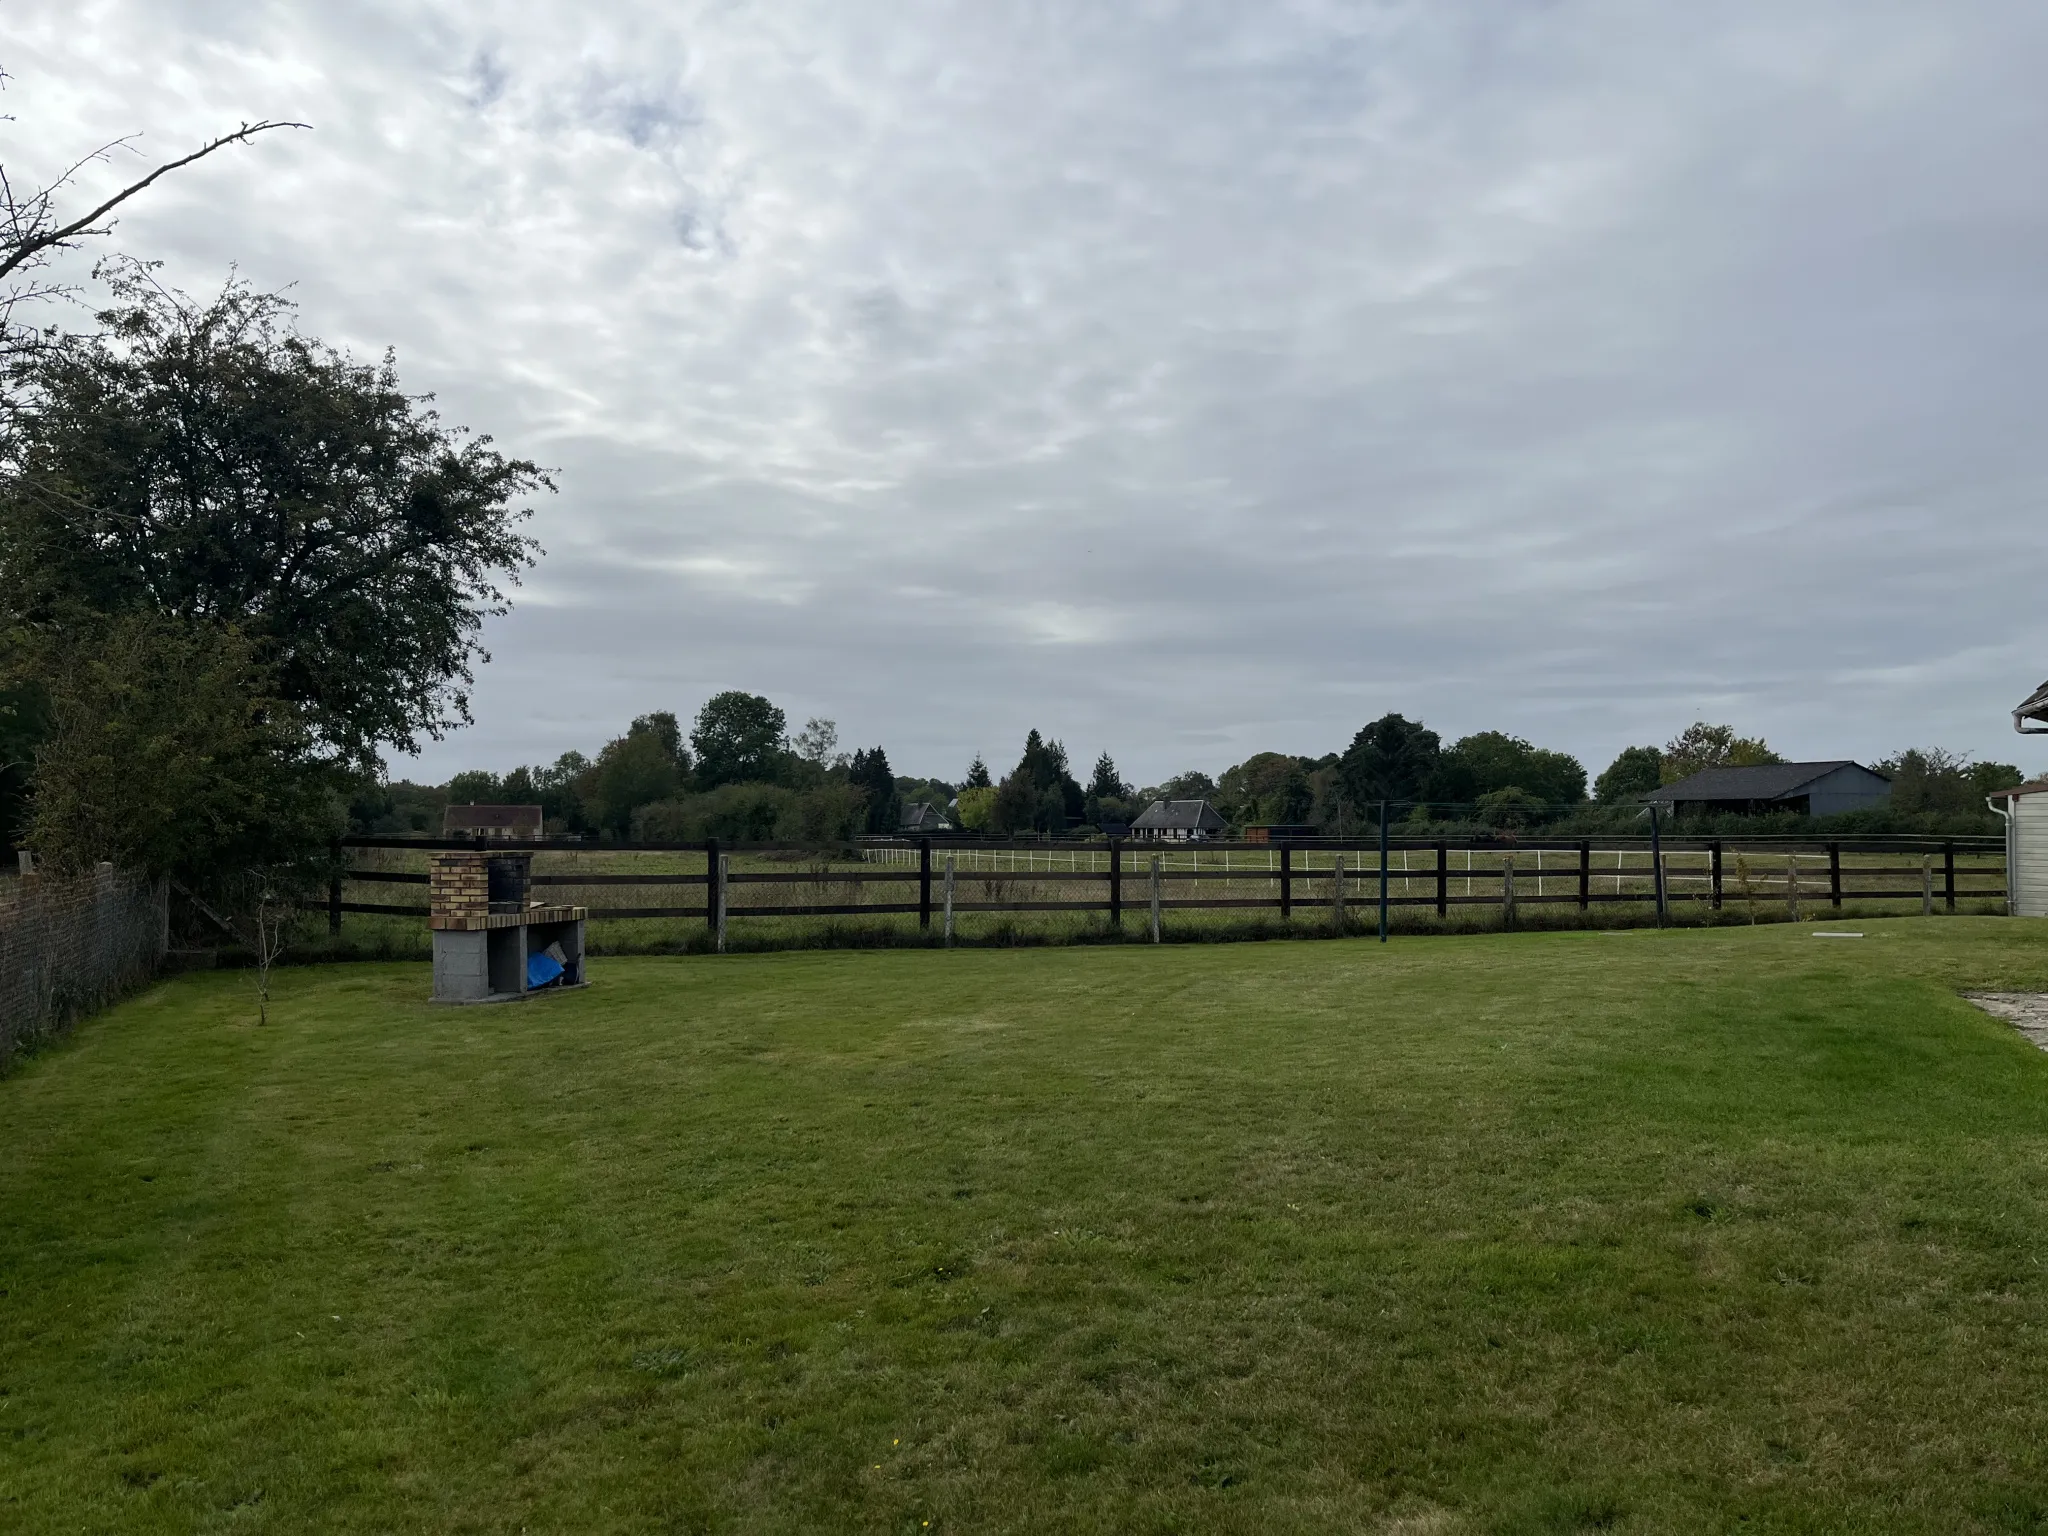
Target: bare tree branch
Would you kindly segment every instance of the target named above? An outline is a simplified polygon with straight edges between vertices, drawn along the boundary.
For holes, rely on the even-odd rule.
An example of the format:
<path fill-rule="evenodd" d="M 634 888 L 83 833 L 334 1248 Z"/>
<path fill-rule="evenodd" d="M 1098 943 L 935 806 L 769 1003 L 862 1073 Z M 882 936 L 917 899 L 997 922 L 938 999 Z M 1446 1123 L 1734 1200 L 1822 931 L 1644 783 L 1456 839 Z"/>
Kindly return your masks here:
<path fill-rule="evenodd" d="M 52 195 L 70 181 L 83 166 L 96 159 L 104 159 L 115 149 L 131 142 L 125 138 L 108 144 L 73 165 L 53 185 L 19 201 L 0 171 L 0 215 L 8 226 L 0 259 L 0 282 L 46 253 L 86 235 L 108 232 L 94 227 L 97 221 L 168 173 L 192 164 L 228 145 L 247 142 L 257 134 L 279 128 L 311 128 L 304 122 L 263 120 L 212 140 L 192 153 L 164 164 L 120 191 L 83 216 L 59 227 L 47 227 Z"/>

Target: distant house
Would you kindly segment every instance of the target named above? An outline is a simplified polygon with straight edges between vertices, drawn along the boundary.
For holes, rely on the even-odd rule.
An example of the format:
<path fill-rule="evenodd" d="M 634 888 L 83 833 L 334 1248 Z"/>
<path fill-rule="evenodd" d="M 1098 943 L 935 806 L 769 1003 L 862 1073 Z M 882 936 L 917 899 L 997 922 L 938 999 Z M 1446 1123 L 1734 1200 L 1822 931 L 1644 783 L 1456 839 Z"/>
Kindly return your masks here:
<path fill-rule="evenodd" d="M 1207 841 L 1226 830 L 1227 824 L 1206 800 L 1155 801 L 1130 825 L 1130 834 L 1134 839 L 1158 841 Z"/>
<path fill-rule="evenodd" d="M 543 835 L 543 807 L 536 805 L 498 805 L 466 804 L 448 806 L 444 813 L 443 835 L 451 837 L 481 835 L 491 839 L 536 840 Z"/>
<path fill-rule="evenodd" d="M 1646 802 L 1679 812 L 1731 812 L 1747 814 L 1784 811 L 1823 816 L 1888 804 L 1891 792 L 1889 779 L 1848 759 L 1707 769 L 1644 796 Z"/>
<path fill-rule="evenodd" d="M 941 812 L 928 803 L 919 802 L 906 805 L 902 808 L 899 833 L 910 835 L 924 835 L 951 830 L 950 824 L 944 818 Z"/>

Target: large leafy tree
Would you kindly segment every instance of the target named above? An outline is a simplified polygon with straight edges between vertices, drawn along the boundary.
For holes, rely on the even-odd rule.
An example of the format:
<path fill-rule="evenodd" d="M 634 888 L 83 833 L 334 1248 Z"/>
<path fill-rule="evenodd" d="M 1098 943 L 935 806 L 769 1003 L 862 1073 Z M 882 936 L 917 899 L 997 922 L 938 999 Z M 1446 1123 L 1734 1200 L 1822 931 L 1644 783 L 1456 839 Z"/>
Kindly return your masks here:
<path fill-rule="evenodd" d="M 895 779 L 884 750 L 879 747 L 857 750 L 851 758 L 848 782 L 865 793 L 864 826 L 868 833 L 892 833 L 899 827 L 900 805 Z"/>
<path fill-rule="evenodd" d="M 1739 737 L 1729 725 L 1694 722 L 1663 748 L 1661 772 L 1664 784 L 1675 783 L 1696 773 L 1711 768 L 1776 764 L 1784 761 L 1763 739 Z"/>
<path fill-rule="evenodd" d="M 2019 785 L 2024 779 L 2016 765 L 1971 761 L 1967 755 L 1938 748 L 1908 749 L 1871 765 L 1892 780 L 1891 810 L 1902 813 L 1981 814 L 1987 794 Z"/>
<path fill-rule="evenodd" d="M 785 712 L 762 696 L 729 689 L 710 698 L 701 709 L 693 725 L 690 741 L 696 752 L 698 783 L 705 790 L 729 783 L 775 781 L 787 746 Z"/>
<path fill-rule="evenodd" d="M 1632 746 L 1623 749 L 1594 783 L 1595 798 L 1604 803 L 1619 803 L 1638 799 L 1659 787 L 1662 781 L 1662 753 L 1656 746 Z"/>
<path fill-rule="evenodd" d="M 1360 729 L 1339 761 L 1338 776 L 1343 794 L 1352 806 L 1366 810 L 1381 801 L 1413 802 L 1423 798 L 1441 754 L 1440 737 L 1419 722 L 1411 722 L 1398 713 L 1390 713 Z"/>
<path fill-rule="evenodd" d="M 1310 765 L 1296 755 L 1264 751 L 1225 771 L 1218 783 L 1219 808 L 1232 820 L 1241 825 L 1268 823 L 1301 823 L 1309 817 L 1315 800 L 1308 774 Z"/>
<path fill-rule="evenodd" d="M 1065 748 L 1057 741 L 1046 741 L 1034 728 L 1028 734 L 1018 765 L 999 787 L 991 819 L 997 830 L 1012 832 L 1035 830 L 1059 832 L 1082 815 L 1087 797 L 1071 773 Z"/>
<path fill-rule="evenodd" d="M 404 751 L 466 719 L 483 618 L 506 610 L 505 590 L 538 551 L 521 529 L 525 498 L 550 484 L 540 469 L 443 423 L 425 400 L 402 391 L 391 358 L 367 365 L 292 331 L 287 301 L 233 282 L 205 303 L 160 288 L 145 269 L 129 265 L 112 279 L 116 300 L 97 334 L 41 349 L 24 365 L 22 402 L 0 463 L 0 601 L 27 633 L 49 641 L 92 631 L 94 617 L 145 614 L 239 633 L 273 695 L 296 711 L 315 757 L 366 771 L 387 747 Z"/>
<path fill-rule="evenodd" d="M 673 714 L 661 712 L 635 719 L 625 735 L 609 742 L 580 779 L 583 803 L 600 829 L 622 839 L 630 834 L 635 812 L 643 807 L 675 796 L 683 785 L 688 766 Z"/>
<path fill-rule="evenodd" d="M 1122 779 L 1110 754 L 1105 750 L 1099 756 L 1084 794 L 1083 815 L 1087 823 L 1099 825 L 1105 822 L 1127 822 L 1134 812 L 1130 802 L 1135 792 L 1133 786 Z"/>
<path fill-rule="evenodd" d="M 277 694 L 256 643 L 236 629 L 136 611 L 99 623 L 90 639 L 55 652 L 47 675 L 53 727 L 38 749 L 32 835 L 37 850 L 58 868 L 83 869 L 102 859 L 163 876 L 217 896 L 256 871 L 281 872 L 303 865 L 307 853 L 341 830 L 343 811 L 335 765 L 325 759 L 300 707 Z"/>
<path fill-rule="evenodd" d="M 1517 788 L 1534 801 L 1550 805 L 1576 804 L 1586 799 L 1586 774 L 1582 765 L 1570 755 L 1536 747 L 1522 738 L 1490 730 L 1466 736 L 1442 753 L 1429 781 L 1428 798 L 1451 803 L 1473 803 L 1505 789 Z"/>

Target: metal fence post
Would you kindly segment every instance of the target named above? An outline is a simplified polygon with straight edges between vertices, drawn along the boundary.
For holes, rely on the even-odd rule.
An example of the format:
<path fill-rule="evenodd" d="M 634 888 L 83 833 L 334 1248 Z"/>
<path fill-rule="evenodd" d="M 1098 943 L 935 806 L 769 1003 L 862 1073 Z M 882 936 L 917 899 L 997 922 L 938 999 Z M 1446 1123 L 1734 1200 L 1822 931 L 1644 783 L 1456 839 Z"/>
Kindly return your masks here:
<path fill-rule="evenodd" d="M 932 848 L 930 838 L 922 838 L 919 843 L 919 899 L 920 903 L 919 924 L 921 930 L 928 931 L 931 924 L 932 900 L 931 878 L 932 874 L 931 860 Z"/>
<path fill-rule="evenodd" d="M 1590 840 L 1581 840 L 1578 849 L 1579 856 L 1578 877 L 1578 906 L 1582 913 L 1590 909 L 1591 850 Z"/>
<path fill-rule="evenodd" d="M 1516 873 L 1515 857 L 1511 853 L 1502 855 L 1502 925 L 1504 930 L 1512 931 L 1517 925 L 1515 877 Z"/>
<path fill-rule="evenodd" d="M 1439 840 L 1436 845 L 1436 913 L 1439 918 L 1446 918 L 1448 914 L 1448 886 L 1449 870 L 1447 841 Z"/>
<path fill-rule="evenodd" d="M 1156 944 L 1161 943 L 1161 870 L 1162 860 L 1160 855 L 1155 853 L 1150 858 L 1150 925 L 1151 941 Z"/>
<path fill-rule="evenodd" d="M 1957 895 L 1956 891 L 1955 844 L 1951 841 L 1944 844 L 1944 872 L 1945 910 L 1952 915 L 1956 910 Z M 2012 899 L 2013 893 L 2008 891 L 2008 899 Z"/>
<path fill-rule="evenodd" d="M 949 851 L 946 857 L 944 875 L 944 940 L 949 947 L 954 937 L 954 907 L 956 855 Z"/>
<path fill-rule="evenodd" d="M 1291 919 L 1292 898 L 1291 859 L 1292 848 L 1290 844 L 1283 843 L 1280 849 L 1280 909 L 1283 923 Z"/>
<path fill-rule="evenodd" d="M 1827 845 L 1829 861 L 1831 906 L 1838 914 L 1842 906 L 1842 881 L 1840 857 L 1840 844 L 1831 840 Z"/>

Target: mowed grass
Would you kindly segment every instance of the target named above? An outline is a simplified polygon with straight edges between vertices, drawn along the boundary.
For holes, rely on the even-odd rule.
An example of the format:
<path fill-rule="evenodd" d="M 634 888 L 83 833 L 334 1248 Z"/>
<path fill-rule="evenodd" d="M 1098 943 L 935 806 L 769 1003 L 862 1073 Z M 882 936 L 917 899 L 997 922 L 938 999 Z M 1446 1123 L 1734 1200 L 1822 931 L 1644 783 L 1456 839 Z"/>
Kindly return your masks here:
<path fill-rule="evenodd" d="M 1959 988 L 2048 989 L 2048 923 L 1943 918 L 1862 924 L 1865 940 L 1818 940 L 1805 928 L 1013 951 L 843 952 L 600 961 L 591 990 L 512 1008 L 433 1009 L 418 964 L 282 971 L 270 1026 L 258 1029 L 247 975 L 197 974 L 158 986 L 0 1080 L 0 1530 L 495 1531 L 2032 1531 L 2048 1524 L 2048 1057 L 1958 998 Z"/>

